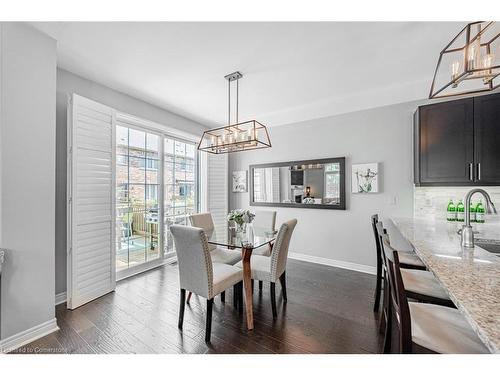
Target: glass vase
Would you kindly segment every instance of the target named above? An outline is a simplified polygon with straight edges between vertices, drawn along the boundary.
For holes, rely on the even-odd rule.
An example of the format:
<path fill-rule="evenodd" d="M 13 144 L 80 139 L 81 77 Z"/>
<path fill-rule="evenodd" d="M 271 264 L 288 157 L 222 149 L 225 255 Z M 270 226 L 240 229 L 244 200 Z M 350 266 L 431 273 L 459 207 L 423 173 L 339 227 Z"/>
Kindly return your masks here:
<path fill-rule="evenodd" d="M 253 245 L 254 239 L 254 231 L 253 224 L 251 223 L 247 223 L 245 229 L 246 244 Z"/>
<path fill-rule="evenodd" d="M 236 231 L 237 233 L 241 233 L 241 234 L 245 233 L 245 228 L 246 228 L 245 224 L 247 223 L 236 223 Z"/>

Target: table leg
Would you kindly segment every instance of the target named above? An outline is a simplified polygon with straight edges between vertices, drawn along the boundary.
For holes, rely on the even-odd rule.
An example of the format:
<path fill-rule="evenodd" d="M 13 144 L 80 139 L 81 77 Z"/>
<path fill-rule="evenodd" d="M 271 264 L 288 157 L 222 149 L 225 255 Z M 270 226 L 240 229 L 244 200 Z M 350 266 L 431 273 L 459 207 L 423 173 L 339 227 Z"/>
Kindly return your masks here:
<path fill-rule="evenodd" d="M 250 259 L 253 248 L 247 247 L 242 249 L 243 276 L 244 285 L 245 291 L 245 301 L 247 321 L 247 326 L 248 330 L 253 330 L 253 300 L 251 280 L 251 274 Z"/>

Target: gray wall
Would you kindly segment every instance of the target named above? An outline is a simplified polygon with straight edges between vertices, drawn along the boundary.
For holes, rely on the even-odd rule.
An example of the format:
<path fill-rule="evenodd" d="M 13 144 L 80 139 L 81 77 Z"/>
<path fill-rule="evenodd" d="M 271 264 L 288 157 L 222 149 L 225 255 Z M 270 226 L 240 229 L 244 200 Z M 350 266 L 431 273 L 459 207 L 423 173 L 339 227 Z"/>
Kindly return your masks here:
<path fill-rule="evenodd" d="M 1 313 L 1 338 L 4 339 L 55 318 L 54 301 L 54 286 L 55 178 L 55 143 L 56 135 L 55 112 L 56 72 L 56 41 L 23 23 L 1 23 L 1 78 L 0 165 L 1 204 L 0 237 L 0 246 L 7 249 L 5 266 L 2 274 Z"/>
<path fill-rule="evenodd" d="M 290 251 L 337 261 L 347 262 L 368 266 L 375 266 L 375 254 L 370 219 L 371 214 L 412 216 L 413 212 L 412 151 L 412 115 L 418 104 L 414 102 L 384 107 L 282 126 L 269 128 L 273 148 L 270 149 L 231 154 L 229 171 L 248 169 L 249 164 L 346 156 L 346 175 L 347 211 L 287 208 L 264 208 L 277 210 L 277 224 L 293 217 L 299 220 L 291 244 Z M 381 193 L 368 195 L 350 194 L 351 163 L 381 162 Z M 249 193 L 234 193 L 230 192 L 230 209 L 249 207 Z"/>
<path fill-rule="evenodd" d="M 67 117 L 67 95 L 75 93 L 109 106 L 125 113 L 194 134 L 200 134 L 205 128 L 200 124 L 137 99 L 71 73 L 62 69 L 57 69 L 57 147 L 56 154 L 57 158 L 56 169 L 56 293 L 58 294 L 66 291 L 66 171 Z"/>

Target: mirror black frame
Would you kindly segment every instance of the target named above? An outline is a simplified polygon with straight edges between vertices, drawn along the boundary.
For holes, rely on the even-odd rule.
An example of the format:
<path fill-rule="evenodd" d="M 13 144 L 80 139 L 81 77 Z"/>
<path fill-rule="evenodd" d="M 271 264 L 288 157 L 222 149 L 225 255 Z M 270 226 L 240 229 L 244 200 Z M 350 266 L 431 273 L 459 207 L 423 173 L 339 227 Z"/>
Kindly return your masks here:
<path fill-rule="evenodd" d="M 255 164 L 249 166 L 250 206 L 284 207 L 299 208 L 326 209 L 346 210 L 345 182 L 345 157 L 341 157 L 337 158 L 315 159 L 285 162 L 281 162 L 262 164 Z M 336 205 L 328 204 L 279 203 L 259 202 L 254 202 L 254 169 L 259 168 L 280 167 L 284 167 L 296 165 L 319 164 L 329 164 L 331 163 L 338 163 L 340 167 L 339 175 L 341 180 L 340 187 L 340 204 Z"/>

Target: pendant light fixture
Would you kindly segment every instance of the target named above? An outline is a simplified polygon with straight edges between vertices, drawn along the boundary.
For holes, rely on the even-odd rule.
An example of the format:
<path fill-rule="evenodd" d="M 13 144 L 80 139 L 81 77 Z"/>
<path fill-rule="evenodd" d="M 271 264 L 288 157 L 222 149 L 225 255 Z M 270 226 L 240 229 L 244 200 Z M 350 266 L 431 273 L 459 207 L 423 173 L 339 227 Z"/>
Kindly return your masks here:
<path fill-rule="evenodd" d="M 272 147 L 267 129 L 264 125 L 255 120 L 239 122 L 239 81 L 243 76 L 239 71 L 224 76 L 228 83 L 228 125 L 221 127 L 208 130 L 204 132 L 198 146 L 198 150 L 215 154 L 219 154 L 242 151 L 252 150 Z M 235 81 L 236 85 L 236 119 L 235 123 L 231 123 L 231 84 Z"/>
<path fill-rule="evenodd" d="M 500 86 L 500 28 L 498 22 L 482 21 L 467 24 L 457 36 L 441 51 L 430 90 L 429 98 L 439 98 L 494 90 Z"/>

